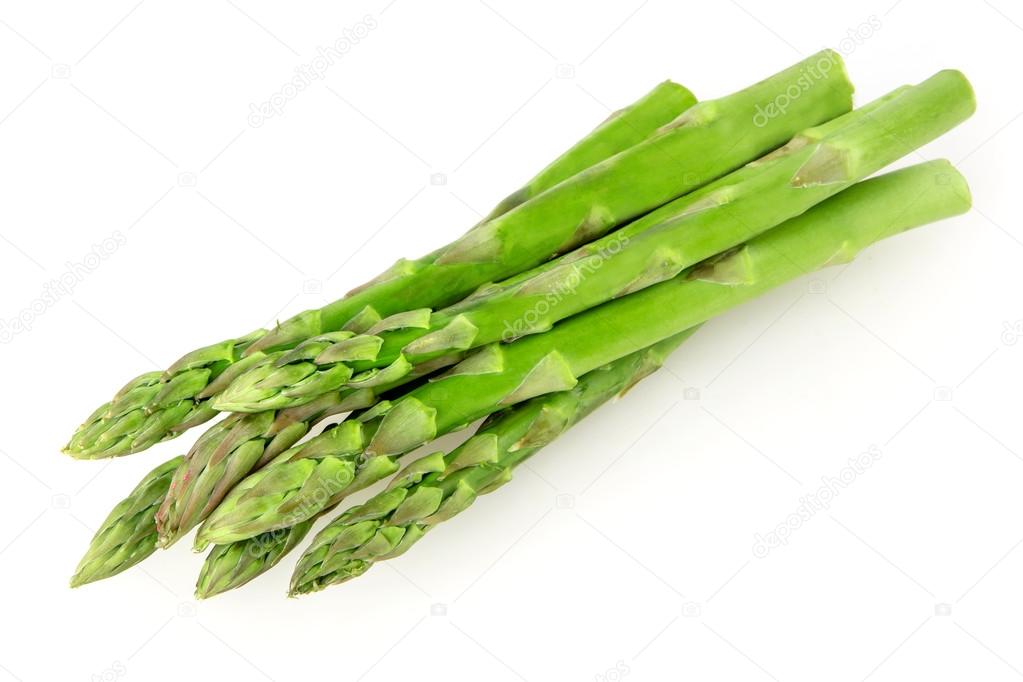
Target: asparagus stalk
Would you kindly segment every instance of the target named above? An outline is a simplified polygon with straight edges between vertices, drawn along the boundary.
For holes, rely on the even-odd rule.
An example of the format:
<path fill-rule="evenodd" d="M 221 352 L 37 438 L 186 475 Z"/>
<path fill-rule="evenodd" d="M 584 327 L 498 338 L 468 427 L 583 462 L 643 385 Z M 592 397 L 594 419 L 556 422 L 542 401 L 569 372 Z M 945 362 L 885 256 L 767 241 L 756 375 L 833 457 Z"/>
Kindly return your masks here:
<path fill-rule="evenodd" d="M 637 101 L 625 108 L 615 111 L 593 131 L 517 190 L 498 203 L 479 224 L 484 224 L 508 212 L 576 174 L 640 143 L 696 103 L 696 98 L 690 91 L 681 85 L 668 80 L 661 83 Z"/>
<path fill-rule="evenodd" d="M 345 332 L 314 336 L 273 361 L 265 362 L 237 377 L 214 402 L 216 409 L 238 412 L 254 412 L 298 406 L 343 387 L 368 387 L 391 382 L 412 371 L 416 363 L 550 329 L 554 323 L 611 299 L 673 277 L 683 269 L 738 244 L 800 212 L 911 151 L 921 141 L 900 139 L 893 145 L 881 128 L 893 114 L 879 110 L 911 89 L 904 86 L 859 109 L 797 135 L 787 148 L 793 152 L 776 155 L 742 168 L 694 192 L 677 199 L 605 237 L 581 247 L 530 278 L 519 276 L 513 282 L 491 286 L 461 303 L 435 312 L 428 309 L 405 312 L 385 319 L 360 336 Z M 861 149 L 861 158 L 851 159 L 844 177 L 810 190 L 787 182 L 814 155 L 845 147 Z"/>
<path fill-rule="evenodd" d="M 165 462 L 148 473 L 129 495 L 115 506 L 96 533 L 70 581 L 72 588 L 115 575 L 140 562 L 155 551 L 157 534 L 154 513 L 164 497 L 173 474 L 183 459 L 179 456 Z"/>
<path fill-rule="evenodd" d="M 129 382 L 107 403 L 99 407 L 74 434 L 64 451 L 77 459 L 119 456 L 143 450 L 158 442 L 175 437 L 190 428 L 208 420 L 217 414 L 207 400 L 225 388 L 234 376 L 262 360 L 266 349 L 284 347 L 303 338 L 298 321 L 289 321 L 281 328 L 271 331 L 260 329 L 241 337 L 227 340 L 189 352 L 162 372 L 145 373 Z M 499 217 L 579 172 L 639 143 L 693 105 L 696 100 L 685 87 L 666 80 L 630 106 L 617 112 L 520 188 L 500 202 L 483 223 Z M 344 318 L 346 311 L 358 310 L 340 300 L 324 308 L 334 312 L 323 314 L 337 329 L 353 320 Z M 426 268 L 441 252 L 437 252 L 411 265 Z M 369 294 L 360 297 L 363 306 L 382 306 Z M 316 317 L 320 311 L 306 311 L 305 317 Z"/>
<path fill-rule="evenodd" d="M 825 202 L 797 219 L 789 221 L 785 226 L 805 225 L 805 229 L 816 230 L 858 222 L 857 230 L 864 230 L 872 217 L 878 233 L 863 240 L 877 239 L 929 221 L 936 220 L 965 210 L 969 204 L 969 194 L 964 181 L 944 162 L 931 162 L 863 183 Z M 166 463 L 147 476 L 126 500 L 119 504 L 97 535 L 72 584 L 77 585 L 111 575 L 139 561 L 151 552 L 152 541 L 135 542 L 132 538 L 145 538 L 153 530 L 146 530 L 150 513 L 124 513 L 128 509 L 137 509 L 154 508 L 161 494 L 159 484 L 154 495 L 152 484 L 168 480 L 160 473 L 175 469 L 181 457 Z M 270 532 L 239 543 L 218 546 L 209 558 L 196 592 L 201 598 L 242 584 L 273 565 L 308 532 L 309 524 L 304 522 L 281 531 Z M 139 549 L 142 553 L 128 563 L 121 566 L 124 556 L 132 557 Z M 104 569 L 110 566 L 117 567 L 112 572 Z M 143 530 L 135 533 L 136 525 Z M 797 268 L 802 264 L 792 261 Z"/>
<path fill-rule="evenodd" d="M 848 261 L 869 244 L 911 227 L 966 211 L 970 198 L 964 179 L 944 160 L 916 166 L 861 183 L 731 251 L 666 281 L 563 321 L 546 334 L 530 336 L 505 346 L 491 345 L 474 354 L 438 380 L 424 385 L 389 403 L 382 403 L 346 425 L 353 445 L 355 425 L 361 427 L 360 441 L 367 444 L 359 455 L 320 456 L 314 445 L 308 455 L 276 462 L 243 479 L 200 528 L 197 544 L 223 544 L 299 523 L 397 468 L 397 456 L 502 408 L 548 392 L 572 389 L 577 377 L 601 365 L 694 326 L 769 289 L 826 265 Z M 795 182 L 805 181 L 805 175 L 796 175 Z"/>
<path fill-rule="evenodd" d="M 382 317 L 423 307 L 438 307 L 460 299 L 483 283 L 507 277 L 604 234 L 613 227 L 700 186 L 779 145 L 798 130 L 848 111 L 852 90 L 838 54 L 826 50 L 736 94 L 692 107 L 645 141 L 575 175 L 469 233 L 442 250 L 417 261 L 402 260 L 380 276 L 324 308 L 297 315 L 243 349 L 247 357 L 293 346 L 308 337 L 340 330 L 361 331 Z M 774 117 L 760 113 L 780 96 L 790 97 L 788 110 Z M 70 448 L 81 456 L 97 456 L 89 443 Z M 139 449 L 131 435 L 117 428 L 126 449 Z M 104 427 L 88 428 L 94 441 Z M 198 401 L 208 401 L 208 391 Z"/>

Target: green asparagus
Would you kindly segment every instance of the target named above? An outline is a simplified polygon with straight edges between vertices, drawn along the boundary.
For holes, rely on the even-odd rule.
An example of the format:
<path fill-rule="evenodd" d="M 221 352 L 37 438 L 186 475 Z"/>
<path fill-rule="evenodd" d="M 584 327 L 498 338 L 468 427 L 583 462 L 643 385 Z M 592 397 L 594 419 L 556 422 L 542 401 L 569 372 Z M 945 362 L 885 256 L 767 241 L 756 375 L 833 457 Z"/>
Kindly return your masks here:
<path fill-rule="evenodd" d="M 631 105 L 614 112 L 592 132 L 535 176 L 519 189 L 500 201 L 479 224 L 484 224 L 508 212 L 576 174 L 640 143 L 696 103 L 696 98 L 688 89 L 669 80 L 658 84 L 655 88 Z"/>
<path fill-rule="evenodd" d="M 387 490 L 350 509 L 319 533 L 301 558 L 292 578 L 290 595 L 306 594 L 363 574 L 376 561 L 392 558 L 402 554 L 433 527 L 468 508 L 479 494 L 487 494 L 510 480 L 514 469 L 604 403 L 623 393 L 661 366 L 668 355 L 694 332 L 693 328 L 585 374 L 571 390 L 541 396 L 491 415 L 471 438 L 445 456 L 438 452 L 414 461 L 392 480 Z"/>
<path fill-rule="evenodd" d="M 72 588 L 115 575 L 140 562 L 155 551 L 157 533 L 154 515 L 168 488 L 173 474 L 183 459 L 179 456 L 165 462 L 148 473 L 130 494 L 115 506 L 96 533 L 70 581 Z"/>
<path fill-rule="evenodd" d="M 397 470 L 397 457 L 444 433 L 451 432 L 498 409 L 548 392 L 571 389 L 579 375 L 701 322 L 805 272 L 850 258 L 867 245 L 893 232 L 872 222 L 873 231 L 852 220 L 868 208 L 883 216 L 892 214 L 882 201 L 889 201 L 903 213 L 893 216 L 890 225 L 901 229 L 965 210 L 970 202 L 964 180 L 945 162 L 922 165 L 863 184 L 827 203 L 828 209 L 814 209 L 757 237 L 736 250 L 698 266 L 674 278 L 565 320 L 545 334 L 527 337 L 512 344 L 486 346 L 443 376 L 392 401 L 378 404 L 356 420 L 345 422 L 345 448 L 340 456 L 323 456 L 315 445 L 306 456 L 276 462 L 243 479 L 201 526 L 196 544 L 227 543 L 303 521 L 355 491 Z M 927 201 L 906 202 L 930 188 L 935 195 Z M 797 184 L 808 180 L 804 172 L 793 179 Z M 348 453 L 365 444 L 355 457 Z"/>

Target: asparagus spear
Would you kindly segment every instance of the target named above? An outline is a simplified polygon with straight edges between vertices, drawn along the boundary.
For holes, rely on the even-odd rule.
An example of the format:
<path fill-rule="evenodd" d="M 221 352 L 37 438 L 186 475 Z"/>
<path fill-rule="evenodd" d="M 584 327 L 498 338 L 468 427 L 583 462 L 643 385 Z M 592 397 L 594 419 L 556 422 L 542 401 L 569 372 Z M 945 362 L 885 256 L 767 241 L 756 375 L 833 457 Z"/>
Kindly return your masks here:
<path fill-rule="evenodd" d="M 390 403 L 384 402 L 347 424 L 350 450 L 359 446 L 354 435 L 367 444 L 359 455 L 322 456 L 314 445 L 306 456 L 279 461 L 258 471 L 240 482 L 200 528 L 197 544 L 231 542 L 306 520 L 354 491 L 395 471 L 398 455 L 504 407 L 548 392 L 571 389 L 581 374 L 700 323 L 771 288 L 825 265 L 846 261 L 874 241 L 914 226 L 967 210 L 970 198 L 964 179 L 946 162 L 931 162 L 864 182 L 733 250 L 666 281 L 563 321 L 545 334 L 528 337 L 507 346 L 491 345 L 471 356 L 440 379 L 419 387 Z"/>
<path fill-rule="evenodd" d="M 914 167 L 859 184 L 757 239 L 770 252 L 769 236 L 789 231 L 788 240 L 775 240 L 778 245 L 790 244 L 795 258 L 788 263 L 795 271 L 815 265 L 813 253 L 803 253 L 799 233 L 833 232 L 834 253 L 848 253 L 865 244 L 918 225 L 964 211 L 969 206 L 969 195 L 965 182 L 946 162 L 936 161 Z M 146 557 L 152 550 L 152 510 L 166 485 L 170 472 L 178 466 L 180 457 L 165 463 L 149 474 L 128 498 L 117 505 L 97 534 L 71 583 L 78 585 L 112 575 Z M 219 546 L 209 558 L 197 591 L 198 596 L 208 596 L 241 584 L 274 564 L 308 532 L 308 521 L 296 526 L 235 544 Z M 703 268 L 717 288 L 729 280 L 713 275 L 719 270 L 733 279 L 739 271 L 726 267 L 727 260 L 713 264 L 713 269 Z M 759 261 L 747 261 L 743 264 L 747 272 L 758 272 Z M 816 253 L 827 255 L 828 248 L 815 247 Z M 775 251 L 774 255 L 785 256 L 785 252 Z"/>
<path fill-rule="evenodd" d="M 851 88 L 838 54 L 826 50 L 736 94 L 692 107 L 645 141 L 575 175 L 469 233 L 442 250 L 417 261 L 402 260 L 385 273 L 336 302 L 318 310 L 301 313 L 256 340 L 242 350 L 248 356 L 290 347 L 311 336 L 341 330 L 360 331 L 385 316 L 426 306 L 437 307 L 457 300 L 484 283 L 507 277 L 606 233 L 613 227 L 700 186 L 777 146 L 799 129 L 829 119 L 850 109 Z M 70 449 L 80 456 L 108 456 L 112 450 L 137 450 L 143 445 L 132 436 L 132 429 L 116 427 L 118 447 L 100 437 L 106 426 L 88 426 L 89 442 L 73 444 Z M 774 116 L 760 114 L 780 96 L 790 97 L 788 109 Z M 203 395 L 180 399 L 204 403 L 212 394 L 204 388 Z"/>
<path fill-rule="evenodd" d="M 64 451 L 77 458 L 113 457 L 141 451 L 160 441 L 175 437 L 192 427 L 207 421 L 217 413 L 207 401 L 228 385 L 233 377 L 263 359 L 263 350 L 276 346 L 287 346 L 290 332 L 279 328 L 273 331 L 260 329 L 244 336 L 203 347 L 186 354 L 164 371 L 145 373 L 129 382 L 107 403 L 99 407 L 74 434 Z M 639 143 L 694 104 L 696 100 L 685 87 L 666 80 L 630 106 L 617 112 L 494 208 L 484 222 L 492 220 L 579 172 Z M 352 320 L 343 318 L 346 298 L 325 307 L 336 312 L 327 316 L 339 328 Z M 419 265 L 425 267 L 437 257 L 438 252 L 420 260 Z M 363 295 L 363 305 L 374 305 L 373 297 Z M 290 320 L 284 327 L 294 330 L 302 325 Z M 318 311 L 307 311 L 304 316 L 316 316 Z M 293 342 L 303 338 L 299 331 Z"/>
<path fill-rule="evenodd" d="M 479 224 L 484 224 L 508 212 L 583 170 L 596 165 L 622 151 L 638 144 L 696 103 L 696 98 L 690 91 L 681 85 L 668 80 L 661 83 L 633 104 L 613 113 L 593 131 L 517 190 L 498 203 Z"/>
<path fill-rule="evenodd" d="M 571 390 L 540 396 L 491 415 L 467 441 L 446 455 L 438 451 L 414 461 L 392 480 L 387 489 L 341 515 L 318 533 L 299 561 L 292 578 L 290 596 L 316 591 L 361 575 L 377 561 L 400 556 L 433 527 L 470 507 L 478 495 L 487 494 L 511 480 L 514 469 L 607 401 L 621 395 L 645 377 L 660 368 L 667 356 L 695 331 L 695 327 L 583 375 Z"/>
<path fill-rule="evenodd" d="M 900 139 L 894 146 L 887 137 L 872 139 L 883 122 L 877 110 L 909 90 L 908 85 L 833 121 L 800 133 L 788 146 L 796 151 L 751 164 L 652 212 L 617 231 L 580 248 L 530 278 L 519 276 L 512 282 L 491 286 L 461 303 L 439 311 L 423 310 L 403 312 L 384 320 L 360 336 L 345 332 L 317 336 L 300 343 L 295 349 L 240 375 L 214 402 L 215 409 L 239 412 L 254 412 L 298 406 L 343 387 L 368 387 L 391 382 L 412 371 L 416 363 L 549 329 L 554 323 L 618 296 L 671 278 L 684 268 L 734 246 L 779 223 L 911 151 L 920 141 Z M 811 192 L 786 182 L 824 145 L 860 148 L 863 160 L 853 160 L 845 177 Z"/>
<path fill-rule="evenodd" d="M 72 588 L 115 575 L 140 562 L 155 551 L 157 534 L 154 513 L 167 491 L 172 475 L 184 458 L 179 456 L 165 462 L 148 473 L 129 495 L 115 506 L 94 536 L 87 551 L 81 560 L 70 582 Z"/>

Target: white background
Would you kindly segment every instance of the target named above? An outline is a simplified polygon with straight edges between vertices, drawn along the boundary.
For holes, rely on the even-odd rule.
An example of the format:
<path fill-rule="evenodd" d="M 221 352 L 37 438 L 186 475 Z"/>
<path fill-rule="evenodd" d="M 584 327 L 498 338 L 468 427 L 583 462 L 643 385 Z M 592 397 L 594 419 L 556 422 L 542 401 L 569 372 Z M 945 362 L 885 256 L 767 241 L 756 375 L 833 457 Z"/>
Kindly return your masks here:
<path fill-rule="evenodd" d="M 126 243 L 1 347 L 0 680 L 338 679 L 559 680 L 767 679 L 792 680 L 1015 679 L 1022 676 L 1023 472 L 1019 377 L 1023 362 L 1023 227 L 1020 222 L 1023 7 L 1008 0 L 954 3 L 919 0 L 844 2 L 422 2 L 276 3 L 250 0 L 2 3 L 0 16 L 0 319 L 11 320 L 106 237 L 121 233 Z M 418 256 L 460 234 L 494 203 L 615 109 L 669 76 L 707 99 L 744 86 L 824 46 L 843 47 L 861 102 L 945 67 L 962 68 L 976 85 L 980 107 L 972 120 L 907 161 L 947 156 L 969 177 L 976 197 L 973 213 L 885 242 L 851 265 L 788 285 L 709 324 L 656 376 L 539 455 L 513 481 L 398 560 L 383 564 L 356 581 L 298 601 L 283 598 L 294 556 L 245 589 L 199 604 L 190 597 L 200 560 L 184 541 L 119 577 L 72 592 L 66 582 L 97 524 L 147 469 L 187 448 L 193 435 L 117 461 L 75 462 L 58 453 L 74 426 L 131 375 L 164 366 L 189 348 L 238 334 L 332 299 L 402 256 Z M 318 81 L 258 128 L 248 125 L 249 106 L 273 96 L 301 65 L 369 14 L 377 27 Z M 854 456 L 876 445 L 880 458 L 764 559 L 753 556 L 754 535 L 769 532 Z M 867 39 L 843 42 L 851 30 L 872 23 Z"/>

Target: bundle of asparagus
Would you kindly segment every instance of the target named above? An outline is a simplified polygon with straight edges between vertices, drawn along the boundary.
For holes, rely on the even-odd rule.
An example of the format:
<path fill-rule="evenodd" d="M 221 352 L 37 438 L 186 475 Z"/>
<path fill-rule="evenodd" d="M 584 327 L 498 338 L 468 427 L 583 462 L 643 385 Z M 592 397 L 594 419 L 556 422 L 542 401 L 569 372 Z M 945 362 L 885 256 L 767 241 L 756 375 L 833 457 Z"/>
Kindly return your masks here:
<path fill-rule="evenodd" d="M 299 560 L 290 594 L 304 594 L 359 576 L 376 562 L 401 555 L 435 525 L 467 509 L 476 498 L 508 482 L 515 468 L 585 416 L 650 374 L 705 321 L 784 282 L 829 265 L 845 262 L 879 239 L 969 210 L 966 180 L 946 161 L 931 161 L 871 179 L 864 179 L 945 133 L 972 114 L 975 99 L 964 75 L 947 70 L 852 110 L 852 88 L 839 55 L 826 50 L 732 95 L 698 103 L 686 88 L 667 81 L 610 118 L 506 199 L 461 238 L 419 260 L 402 260 L 376 278 L 323 308 L 306 311 L 276 326 L 189 352 L 167 369 L 135 378 L 85 421 L 64 450 L 74 458 L 97 459 L 136 453 L 225 412 L 230 413 L 199 437 L 188 453 L 159 465 L 107 516 L 72 579 L 73 587 L 117 574 L 198 527 L 195 548 L 211 545 L 195 591 L 201 599 L 238 587 L 267 571 L 302 542 L 316 522 L 353 494 L 392 476 L 385 490 L 342 513 L 319 532 Z M 467 428 L 481 417 L 484 421 L 461 446 L 401 464 L 403 456 L 443 435 Z M 328 419 L 348 414 L 309 438 Z"/>

